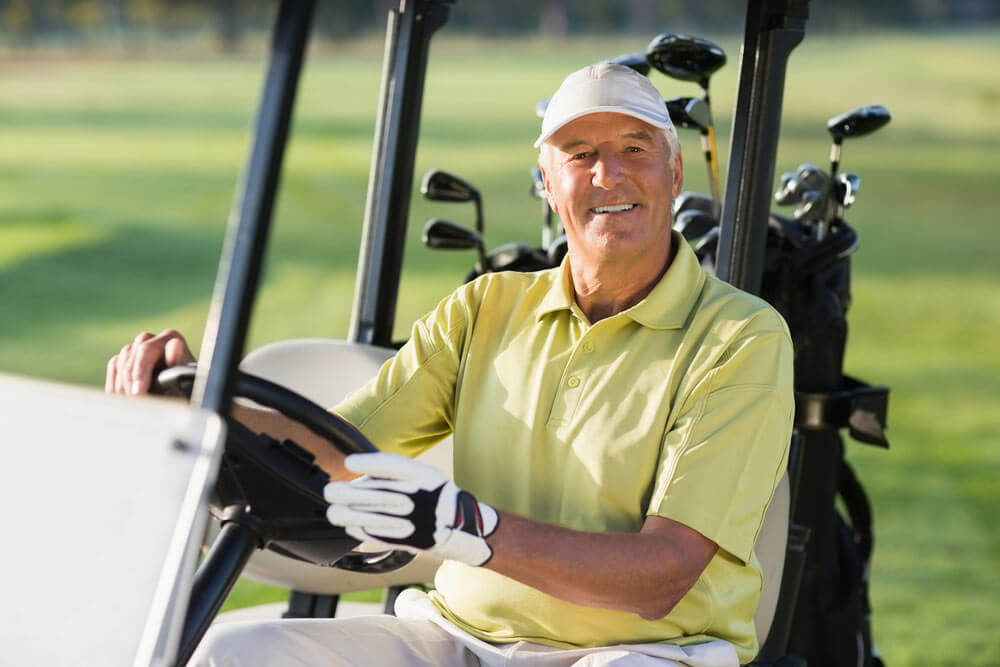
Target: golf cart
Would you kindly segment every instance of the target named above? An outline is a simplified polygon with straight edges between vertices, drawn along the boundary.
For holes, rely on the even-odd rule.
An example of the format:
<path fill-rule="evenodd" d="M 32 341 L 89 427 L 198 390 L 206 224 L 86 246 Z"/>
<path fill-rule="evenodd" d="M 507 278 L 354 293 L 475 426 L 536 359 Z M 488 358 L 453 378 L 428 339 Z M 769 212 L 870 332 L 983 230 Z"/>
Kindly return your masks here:
<path fill-rule="evenodd" d="M 430 582 L 437 563 L 402 552 L 370 552 L 323 519 L 325 475 L 297 445 L 253 433 L 228 416 L 233 397 L 240 396 L 278 410 L 308 426 L 346 453 L 374 449 L 358 431 L 323 409 L 369 377 L 394 352 L 392 334 L 413 178 L 423 87 L 431 36 L 447 21 L 449 1 L 405 0 L 390 14 L 381 95 L 353 313 L 347 341 L 294 341 L 271 345 L 241 358 L 265 249 L 296 89 L 315 2 L 283 0 L 277 14 L 271 56 L 250 156 L 234 207 L 199 366 L 166 370 L 158 379 L 164 392 L 191 396 L 190 406 L 150 399 L 132 400 L 14 378 L 0 378 L 0 392 L 14 417 L 14 440 L 81 443 L 68 453 L 21 447 L 12 453 L 11 469 L 30 471 L 5 489 L 12 502 L 33 506 L 15 516 L 15 532 L 35 548 L 20 550 L 15 570 L 54 574 L 9 585 L 8 592 L 26 600 L 8 626 L 4 652 L 12 661 L 87 664 L 182 665 L 187 661 L 241 573 L 294 590 L 293 615 L 331 615 L 339 593 Z M 717 275 L 748 291 L 759 292 L 787 56 L 803 37 L 808 1 L 749 0 L 718 252 Z M 785 479 L 769 510 L 756 550 L 764 569 L 764 589 L 757 618 L 761 662 L 774 663 L 785 655 L 801 563 L 785 557 L 802 543 L 789 537 L 789 503 L 795 487 Z M 61 639 L 36 622 L 54 606 L 72 620 Z M 205 522 L 211 513 L 213 543 L 199 563 Z M 449 470 L 448 442 L 429 453 L 437 465 Z M 71 544 L 84 547 L 72 552 L 73 568 L 59 567 Z M 125 499 L 133 513 L 123 523 L 120 510 Z M 37 487 L 46 476 L 59 483 Z M 64 420 L 45 419 L 54 409 Z M 116 516 L 113 527 L 101 518 Z M 55 574 L 71 568 L 72 577 Z"/>

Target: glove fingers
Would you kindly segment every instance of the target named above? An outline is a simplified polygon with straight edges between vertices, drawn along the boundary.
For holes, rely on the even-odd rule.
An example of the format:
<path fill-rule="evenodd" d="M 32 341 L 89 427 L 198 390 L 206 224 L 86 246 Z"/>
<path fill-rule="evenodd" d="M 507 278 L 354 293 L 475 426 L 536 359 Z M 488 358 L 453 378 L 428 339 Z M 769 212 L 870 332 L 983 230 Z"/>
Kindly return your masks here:
<path fill-rule="evenodd" d="M 443 477 L 437 468 L 400 455 L 378 452 L 376 453 L 353 454 L 345 458 L 345 467 L 354 472 L 375 477 L 383 477 L 398 480 L 433 483 Z"/>
<path fill-rule="evenodd" d="M 408 495 L 394 490 L 374 488 L 368 488 L 355 482 L 350 483 L 342 482 L 328 483 L 324 488 L 324 498 L 328 503 L 346 506 L 358 511 L 371 511 L 403 516 L 410 514 L 414 509 L 414 503 Z"/>
<path fill-rule="evenodd" d="M 331 524 L 350 529 L 354 528 L 367 530 L 370 535 L 398 539 L 406 538 L 412 534 L 414 529 L 411 522 L 402 518 L 374 513 L 358 511 L 342 505 L 330 505 L 327 510 L 326 515 L 327 519 Z"/>
<path fill-rule="evenodd" d="M 389 550 L 401 550 L 419 554 L 419 550 L 397 541 L 384 541 L 377 538 L 368 533 L 364 529 L 357 527 L 345 528 L 345 531 L 348 535 L 370 547 L 382 548 Z"/>
<path fill-rule="evenodd" d="M 411 495 L 422 489 L 421 485 L 411 481 L 403 481 L 392 479 L 365 476 L 351 481 L 350 484 L 358 488 L 388 491 L 402 494 Z"/>

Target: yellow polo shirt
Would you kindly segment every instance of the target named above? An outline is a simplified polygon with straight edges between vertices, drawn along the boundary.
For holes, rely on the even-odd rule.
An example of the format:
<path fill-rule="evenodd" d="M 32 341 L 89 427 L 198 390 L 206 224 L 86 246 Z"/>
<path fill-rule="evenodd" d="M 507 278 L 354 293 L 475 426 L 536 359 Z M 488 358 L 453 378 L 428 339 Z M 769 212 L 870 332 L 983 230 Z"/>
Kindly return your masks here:
<path fill-rule="evenodd" d="M 665 618 L 649 621 L 633 613 L 573 605 L 486 569 L 448 561 L 439 569 L 432 598 L 446 617 L 475 636 L 494 642 L 529 641 L 569 648 L 644 642 L 696 643 L 721 638 L 734 644 L 743 663 L 757 652 L 753 618 L 761 586 L 760 569 L 753 548 L 765 509 L 785 467 L 792 422 L 792 347 L 785 323 L 768 304 L 704 273 L 685 240 L 674 234 L 678 252 L 666 274 L 642 303 L 591 325 L 574 302 L 569 265 L 543 272 L 488 274 L 460 288 L 413 326 L 411 339 L 367 386 L 334 408 L 383 450 L 415 456 L 453 431 L 455 483 L 498 509 L 583 531 L 638 532 L 647 514 L 671 518 L 698 531 L 721 547 L 695 585 Z"/>

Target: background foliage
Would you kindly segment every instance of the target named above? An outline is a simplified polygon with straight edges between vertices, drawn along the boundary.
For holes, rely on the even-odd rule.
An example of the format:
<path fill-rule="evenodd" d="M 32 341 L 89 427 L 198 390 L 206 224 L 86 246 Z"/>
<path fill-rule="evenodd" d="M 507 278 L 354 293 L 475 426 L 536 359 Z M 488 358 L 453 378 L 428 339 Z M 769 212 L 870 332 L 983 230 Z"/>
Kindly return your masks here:
<path fill-rule="evenodd" d="M 114 46 L 139 51 L 156 41 L 186 39 L 198 31 L 226 51 L 238 50 L 245 35 L 267 27 L 276 2 L 265 0 L 0 0 L 0 33 L 14 48 L 41 44 Z M 670 30 L 741 30 L 743 16 L 731 0 L 511 0 L 460 0 L 454 4 L 449 30 L 484 36 L 538 34 L 557 36 L 586 33 L 644 33 L 649 26 L 670 26 Z M 860 0 L 838 0 L 834 2 L 812 1 L 810 9 L 810 29 L 841 32 L 895 26 L 911 28 L 974 25 L 1000 21 L 1000 6 L 991 0 L 886 0 L 876 3 Z M 384 30 L 387 10 L 399 4 L 391 0 L 340 2 L 318 1 L 315 26 L 319 34 L 342 41 Z"/>

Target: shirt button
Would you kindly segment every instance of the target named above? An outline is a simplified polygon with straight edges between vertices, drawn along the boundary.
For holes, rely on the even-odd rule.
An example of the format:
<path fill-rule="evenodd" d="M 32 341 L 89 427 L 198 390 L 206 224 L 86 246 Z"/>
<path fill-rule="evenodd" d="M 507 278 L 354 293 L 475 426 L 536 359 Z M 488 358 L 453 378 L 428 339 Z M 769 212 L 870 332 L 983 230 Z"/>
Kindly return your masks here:
<path fill-rule="evenodd" d="M 578 386 L 580 382 L 579 378 L 575 376 L 572 376 L 568 378 L 567 384 L 570 388 L 574 388 Z"/>
<path fill-rule="evenodd" d="M 588 341 L 586 341 L 585 343 L 584 341 L 582 348 L 585 353 L 590 353 L 594 350 L 594 346 L 592 342 Z"/>

